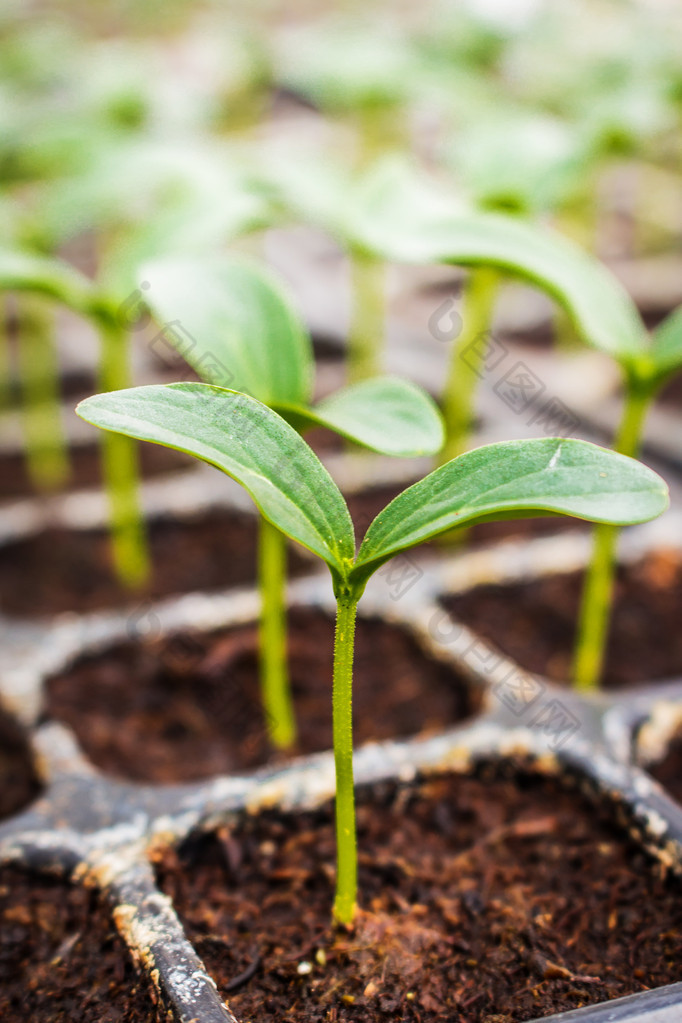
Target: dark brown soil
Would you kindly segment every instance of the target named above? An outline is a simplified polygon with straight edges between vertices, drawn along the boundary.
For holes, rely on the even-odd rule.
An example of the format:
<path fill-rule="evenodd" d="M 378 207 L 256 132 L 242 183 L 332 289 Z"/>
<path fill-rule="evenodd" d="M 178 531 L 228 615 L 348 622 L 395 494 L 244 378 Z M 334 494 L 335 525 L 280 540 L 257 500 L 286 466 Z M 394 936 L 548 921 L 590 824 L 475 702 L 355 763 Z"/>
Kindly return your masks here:
<path fill-rule="evenodd" d="M 5 500 L 33 496 L 36 492 L 27 472 L 26 462 L 22 453 L 0 454 L 0 500 Z M 70 464 L 70 474 L 67 484 L 68 489 L 73 490 L 89 487 L 99 487 L 102 483 L 100 451 L 98 445 L 73 448 L 69 454 Z M 178 470 L 194 465 L 195 460 L 177 451 L 154 444 L 139 444 L 141 474 L 145 479 Z"/>
<path fill-rule="evenodd" d="M 103 770 L 115 776 L 155 782 L 186 781 L 254 767 L 273 758 L 260 703 L 257 663 L 257 631 L 252 626 L 209 634 L 179 634 L 173 637 L 123 644 L 83 660 L 48 683 L 46 714 L 73 727 L 88 757 Z M 464 682 L 443 665 L 428 658 L 407 633 L 379 621 L 362 620 L 358 623 L 354 699 L 356 743 L 438 730 L 473 713 L 478 702 Z M 300 734 L 296 752 L 307 753 L 332 748 L 331 697 L 333 623 L 323 612 L 299 608 L 290 614 L 289 664 Z"/>
<path fill-rule="evenodd" d="M 661 761 L 647 768 L 649 772 L 669 793 L 673 798 L 682 804 L 682 732 L 678 732 L 671 741 L 665 756 Z"/>
<path fill-rule="evenodd" d="M 143 607 L 151 600 L 194 590 L 210 590 L 253 583 L 256 567 L 257 521 L 255 517 L 219 509 L 204 513 L 198 519 L 189 521 L 156 521 L 150 527 L 150 542 L 153 570 L 150 583 L 141 590 L 130 591 L 118 583 L 111 568 L 109 539 L 104 531 L 74 531 L 54 528 L 0 548 L 0 611 L 9 615 L 28 617 L 56 614 L 63 611 L 86 612 L 119 606 L 137 605 Z M 289 568 L 293 574 L 309 571 L 316 566 L 291 547 Z"/>
<path fill-rule="evenodd" d="M 346 351 L 346 343 L 339 337 L 317 333 L 312 337 L 313 352 L 316 364 L 341 364 L 345 361 Z"/>
<path fill-rule="evenodd" d="M 433 547 L 446 553 L 450 545 L 454 553 L 467 547 L 487 544 L 509 539 L 551 535 L 561 531 L 589 528 L 583 521 L 566 517 L 555 516 L 482 523 L 469 528 L 462 532 L 463 546 L 459 547 L 457 543 L 449 545 L 439 538 L 422 547 Z M 345 495 L 354 522 L 357 540 L 361 540 L 371 522 L 386 506 L 392 500 L 410 484 L 402 486 L 386 486 L 371 488 L 355 494 Z"/>
<path fill-rule="evenodd" d="M 570 679 L 574 637 L 583 577 L 583 572 L 554 575 L 518 584 L 480 586 L 468 593 L 449 597 L 442 602 L 451 613 L 528 670 L 561 682 Z M 602 683 L 606 688 L 626 687 L 682 675 L 682 562 L 675 552 L 660 551 L 619 570 L 615 590 L 613 617 Z"/>
<path fill-rule="evenodd" d="M 663 305 L 659 304 L 649 305 L 645 307 L 638 307 L 646 328 L 650 331 L 655 330 L 670 314 L 674 312 L 676 307 L 671 307 Z"/>
<path fill-rule="evenodd" d="M 17 869 L 6 867 L 0 870 L 0 1017 L 4 1023 L 114 1023 L 161 1023 L 166 1015 L 155 1008 L 149 983 L 138 978 L 125 948 L 107 912 L 94 892 L 56 879 L 32 876 Z"/>
<path fill-rule="evenodd" d="M 660 871 L 603 812 L 552 780 L 531 777 L 486 779 L 447 776 L 405 789 L 388 786 L 359 794 L 359 888 L 362 907 L 353 934 L 330 928 L 335 853 L 330 807 L 291 817 L 268 811 L 163 857 L 158 869 L 163 889 L 171 895 L 190 936 L 239 1020 L 367 1023 L 453 1021 L 467 1023 L 511 1023 L 606 1000 L 682 979 L 682 906 L 678 884 L 661 878 Z"/>
<path fill-rule="evenodd" d="M 28 743 L 22 728 L 12 717 L 0 710 L 0 820 L 8 817 L 20 811 L 38 796 L 41 787 L 36 774 Z"/>
<path fill-rule="evenodd" d="M 555 343 L 555 335 L 554 324 L 552 320 L 546 320 L 537 323 L 532 327 L 521 330 L 506 330 L 495 336 L 503 344 L 520 345 L 536 349 L 551 349 Z"/>

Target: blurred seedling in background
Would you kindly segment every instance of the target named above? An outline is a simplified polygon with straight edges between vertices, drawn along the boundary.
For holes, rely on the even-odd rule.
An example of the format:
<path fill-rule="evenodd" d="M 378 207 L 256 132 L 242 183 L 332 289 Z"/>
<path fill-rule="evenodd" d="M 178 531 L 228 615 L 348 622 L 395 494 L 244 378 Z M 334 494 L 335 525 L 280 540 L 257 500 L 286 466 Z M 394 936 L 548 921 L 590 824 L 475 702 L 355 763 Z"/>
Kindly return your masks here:
<path fill-rule="evenodd" d="M 397 181 L 398 188 L 378 187 L 366 196 L 375 214 L 369 229 L 375 231 L 374 246 L 388 258 L 410 263 L 450 263 L 498 270 L 502 269 L 543 289 L 565 309 L 580 340 L 610 356 L 621 366 L 624 382 L 624 411 L 614 444 L 618 453 L 633 456 L 639 452 L 646 413 L 663 384 L 682 368 L 682 312 L 676 310 L 650 337 L 634 303 L 615 277 L 597 260 L 552 231 L 516 219 L 482 211 L 465 214 L 454 212 L 448 217 L 423 216 L 425 211 L 412 202 L 410 218 L 401 215 L 407 200 L 403 182 Z M 606 524 L 595 529 L 594 546 L 583 595 L 576 642 L 574 679 L 579 688 L 592 688 L 599 684 L 611 614 L 618 531 Z M 447 438 L 443 453 L 444 458 L 456 456 L 468 446 L 473 420 L 475 389 L 480 376 L 474 355 L 482 366 L 486 347 L 471 348 L 472 335 L 466 321 L 454 345 L 443 404 Z"/>
<path fill-rule="evenodd" d="M 102 341 L 98 383 L 103 390 L 113 390 L 129 382 L 127 358 L 128 352 L 127 330 L 120 323 L 118 304 L 98 291 L 88 279 L 60 260 L 28 254 L 19 250 L 0 250 L 0 291 L 24 294 L 52 312 L 52 306 L 63 306 L 90 322 Z M 139 474 L 136 444 L 127 437 L 104 436 L 101 448 L 104 480 L 109 502 L 113 560 L 118 574 L 124 583 L 132 587 L 144 582 L 149 570 L 147 549 L 138 495 Z M 28 386 L 29 405 L 25 413 L 31 424 L 27 437 L 29 463 L 41 474 L 41 482 L 55 483 L 54 470 L 66 468 L 66 451 L 61 425 L 58 397 L 58 369 L 51 347 L 45 348 L 46 334 L 42 332 L 35 336 L 20 336 L 18 340 L 22 356 L 24 389 Z"/>
<path fill-rule="evenodd" d="M 159 323 L 166 323 L 159 340 L 173 346 L 205 382 L 236 387 L 278 412 L 301 434 L 318 425 L 377 452 L 402 457 L 434 454 L 443 443 L 442 421 L 432 400 L 413 384 L 397 378 L 379 377 L 341 389 L 313 405 L 314 362 L 311 338 L 287 295 L 273 275 L 246 260 L 224 256 L 190 260 L 168 259 L 144 266 L 141 272 L 149 286 L 144 298 Z M 295 745 L 296 727 L 287 670 L 285 599 L 286 557 L 284 534 L 261 515 L 259 529 L 258 579 L 261 598 L 261 671 L 263 704 L 274 747 L 286 749 Z M 293 475 L 298 471 L 295 464 L 289 467 Z"/>

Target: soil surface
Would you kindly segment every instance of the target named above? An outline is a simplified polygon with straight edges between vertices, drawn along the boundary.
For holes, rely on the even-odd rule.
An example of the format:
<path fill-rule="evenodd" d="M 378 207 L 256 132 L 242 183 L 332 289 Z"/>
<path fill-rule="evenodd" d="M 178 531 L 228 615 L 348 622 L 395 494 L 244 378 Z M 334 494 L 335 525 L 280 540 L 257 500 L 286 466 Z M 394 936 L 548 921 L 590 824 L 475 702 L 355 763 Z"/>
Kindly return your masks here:
<path fill-rule="evenodd" d="M 335 855 L 331 807 L 291 817 L 269 810 L 164 856 L 157 867 L 163 888 L 173 898 L 187 931 L 239 1020 L 369 1023 L 452 1021 L 463 1023 L 512 1023 L 595 1003 L 682 979 L 682 906 L 678 884 L 660 877 L 660 871 L 602 811 L 554 781 L 526 775 L 516 780 L 444 776 L 410 788 L 386 786 L 358 794 L 359 881 L 362 909 L 352 933 L 330 928 Z"/>
<path fill-rule="evenodd" d="M 466 594 L 446 597 L 443 603 L 453 616 L 470 627 L 527 670 L 560 682 L 570 679 L 575 630 L 583 579 L 583 572 L 556 575 L 516 584 L 480 586 Z M 653 680 L 661 680 L 682 675 L 682 561 L 675 551 L 660 551 L 619 570 L 616 584 L 613 617 L 602 683 L 606 688 L 627 687 Z"/>
<path fill-rule="evenodd" d="M 35 769 L 29 746 L 24 731 L 14 718 L 0 710 L 0 820 L 8 817 L 20 811 L 38 796 L 41 788 Z"/>
<path fill-rule="evenodd" d="M 137 976 L 127 952 L 108 913 L 94 892 L 56 879 L 33 876 L 16 868 L 0 868 L 0 1017 L 4 1023 L 114 1023 L 162 1023 L 165 1014 L 157 1010 L 152 1000 L 151 985 Z"/>
<path fill-rule="evenodd" d="M 102 482 L 100 449 L 97 444 L 72 448 L 69 455 L 70 473 L 64 489 L 74 490 L 100 486 Z M 25 457 L 20 453 L 0 454 L 0 500 L 5 500 L 35 496 L 36 491 L 29 477 Z M 141 474 L 145 479 L 196 465 L 195 460 L 177 451 L 154 444 L 139 444 Z"/>
<path fill-rule="evenodd" d="M 31 617 L 57 614 L 63 611 L 86 612 L 119 606 L 138 606 L 143 612 L 150 601 L 184 592 L 219 589 L 254 583 L 256 565 L 257 519 L 225 508 L 204 512 L 199 519 L 183 521 L 158 520 L 151 524 L 149 536 L 153 568 L 151 582 L 142 589 L 130 591 L 116 581 L 111 564 L 109 538 L 104 531 L 51 529 L 0 548 L 0 611 L 8 615 Z M 310 571 L 317 566 L 291 547 L 289 565 L 292 576 Z"/>
<path fill-rule="evenodd" d="M 48 683 L 46 715 L 72 727 L 88 757 L 101 769 L 115 776 L 155 782 L 186 781 L 250 768 L 273 759 L 259 696 L 256 628 L 249 626 L 207 634 L 190 633 L 120 645 L 86 658 Z M 376 620 L 359 620 L 357 633 L 354 692 L 355 743 L 440 730 L 477 710 L 477 697 L 449 668 L 428 658 L 406 632 Z M 331 697 L 333 622 L 321 610 L 297 609 L 289 617 L 289 661 L 296 715 L 300 730 L 296 752 L 307 754 L 332 747 Z"/>

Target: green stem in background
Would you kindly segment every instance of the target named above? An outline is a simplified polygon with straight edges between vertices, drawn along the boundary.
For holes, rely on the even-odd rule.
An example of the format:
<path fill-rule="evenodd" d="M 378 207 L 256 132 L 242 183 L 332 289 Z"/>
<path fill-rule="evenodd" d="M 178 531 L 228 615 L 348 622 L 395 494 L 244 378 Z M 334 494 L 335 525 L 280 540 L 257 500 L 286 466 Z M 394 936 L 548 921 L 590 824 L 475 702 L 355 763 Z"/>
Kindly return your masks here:
<path fill-rule="evenodd" d="M 37 489 L 47 491 L 57 489 L 65 482 L 69 473 L 67 447 L 61 415 L 58 366 L 55 349 L 52 309 L 38 296 L 26 295 L 21 297 L 18 337 L 18 368 L 21 392 L 21 412 L 28 469 L 32 481 Z"/>
<path fill-rule="evenodd" d="M 12 370 L 11 347 L 9 315 L 5 296 L 0 295 L 0 411 L 4 411 L 11 407 L 12 399 L 12 382 L 11 378 Z"/>
<path fill-rule="evenodd" d="M 387 325 L 386 263 L 361 249 L 351 247 L 349 253 L 351 272 L 351 295 L 352 309 L 348 340 L 348 383 L 353 384 L 380 374 L 383 369 L 383 354 Z M 359 104 L 353 111 L 350 123 L 357 134 L 356 170 L 361 175 L 368 171 L 382 156 L 391 151 L 404 151 L 408 147 L 407 117 L 395 103 L 378 100 Z"/>
<path fill-rule="evenodd" d="M 576 687 L 583 690 L 593 690 L 598 686 L 604 661 L 611 615 L 619 528 L 607 525 L 597 525 L 593 532 L 593 550 L 584 585 L 578 622 L 574 662 L 574 679 Z M 626 395 L 623 417 L 614 448 L 621 454 L 636 457 L 639 451 L 644 421 L 653 396 L 651 389 L 630 385 Z"/>
<path fill-rule="evenodd" d="M 352 312 L 348 340 L 348 382 L 353 384 L 380 374 L 382 367 L 382 359 L 386 326 L 386 268 L 383 262 L 359 250 L 350 252 L 352 301 Z"/>
<path fill-rule="evenodd" d="M 574 354 L 581 349 L 581 342 L 574 325 L 566 310 L 561 307 L 557 307 L 554 311 L 553 316 L 553 342 L 556 350 L 564 354 L 569 355 Z"/>
<path fill-rule="evenodd" d="M 342 924 L 351 924 L 355 912 L 357 893 L 357 851 L 354 795 L 352 697 L 354 642 L 358 595 L 346 593 L 337 596 L 337 613 L 335 635 L 333 681 L 333 735 L 336 781 L 336 801 L 337 867 L 336 890 L 333 912 L 336 920 Z"/>
<path fill-rule="evenodd" d="M 261 598 L 260 643 L 262 701 L 271 741 L 276 748 L 283 750 L 291 748 L 296 741 L 296 727 L 287 668 L 286 643 L 285 581 L 286 569 L 286 543 L 284 535 L 261 515 L 259 526 L 259 543 L 258 556 L 259 586 Z"/>
<path fill-rule="evenodd" d="M 119 434 L 104 432 L 101 438 L 102 469 L 105 489 L 110 503 L 110 522 L 113 562 L 118 576 L 125 585 L 132 588 L 142 585 L 150 575 L 150 565 L 144 523 L 138 494 L 139 472 L 138 444 L 132 438 Z M 98 321 L 101 338 L 101 357 L 99 387 L 102 393 L 130 387 L 129 350 L 127 331 L 116 322 L 113 315 L 102 315 Z"/>
<path fill-rule="evenodd" d="M 387 153 L 409 151 L 411 144 L 408 115 L 394 102 L 366 102 L 355 109 L 349 123 L 352 128 L 358 132 L 359 146 L 356 163 L 359 169 L 367 169 Z"/>
<path fill-rule="evenodd" d="M 462 314 L 462 330 L 453 347 L 443 398 L 443 410 L 446 432 L 446 441 L 439 460 L 443 465 L 467 449 L 475 419 L 475 398 L 477 386 L 484 371 L 487 342 L 486 333 L 490 328 L 494 306 L 500 282 L 499 272 L 488 267 L 482 267 L 472 270 L 465 286 Z"/>

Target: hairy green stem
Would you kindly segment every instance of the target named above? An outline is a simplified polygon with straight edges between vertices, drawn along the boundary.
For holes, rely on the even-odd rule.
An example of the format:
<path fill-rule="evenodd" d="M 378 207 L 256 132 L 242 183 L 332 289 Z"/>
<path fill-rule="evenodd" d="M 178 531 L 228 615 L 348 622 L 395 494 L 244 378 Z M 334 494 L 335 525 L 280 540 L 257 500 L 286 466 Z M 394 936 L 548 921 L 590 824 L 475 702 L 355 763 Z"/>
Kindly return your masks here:
<path fill-rule="evenodd" d="M 357 893 L 357 852 L 354 793 L 353 755 L 352 689 L 355 628 L 358 596 L 345 594 L 338 597 L 334 652 L 333 689 L 333 733 L 336 779 L 336 801 L 337 867 L 336 890 L 333 912 L 335 920 L 342 924 L 350 924 L 354 917 Z"/>
<path fill-rule="evenodd" d="M 489 267 L 482 267 L 472 270 L 465 286 L 462 314 L 462 330 L 453 347 L 443 398 L 443 412 L 446 430 L 446 442 L 441 454 L 441 465 L 446 463 L 467 449 L 475 417 L 475 398 L 477 385 L 484 372 L 485 360 L 488 339 L 485 333 L 489 330 L 500 280 L 499 272 Z"/>
<path fill-rule="evenodd" d="M 386 268 L 383 262 L 361 251 L 357 250 L 350 253 L 352 298 L 353 307 L 348 339 L 348 383 L 356 383 L 379 374 L 381 369 L 386 323 Z"/>
<path fill-rule="evenodd" d="M 582 690 L 593 690 L 598 686 L 604 661 L 610 622 L 619 528 L 601 523 L 593 530 L 593 550 L 584 585 L 578 621 L 573 673 L 576 687 Z M 639 451 L 644 420 L 652 399 L 651 389 L 630 386 L 626 396 L 623 417 L 614 448 L 621 454 L 636 457 Z"/>
<path fill-rule="evenodd" d="M 47 491 L 59 488 L 67 479 L 69 472 L 67 449 L 60 408 L 59 372 L 55 349 L 52 310 L 40 296 L 24 295 L 19 303 L 20 319 L 18 342 L 18 369 L 21 386 L 21 408 L 26 456 L 29 474 L 36 488 Z"/>
<path fill-rule="evenodd" d="M 283 533 L 261 516 L 259 527 L 258 569 L 261 600 L 260 635 L 260 654 L 262 701 L 271 741 L 276 748 L 284 750 L 291 748 L 296 741 L 296 727 L 287 668 L 286 645 L 285 579 L 286 569 L 286 541 Z"/>
<path fill-rule="evenodd" d="M 150 565 L 144 523 L 139 500 L 139 462 L 137 441 L 129 437 L 103 430 L 101 437 L 102 468 L 105 488 L 109 499 L 112 552 L 115 569 L 122 582 L 131 588 L 142 585 L 150 574 Z M 102 393 L 130 387 L 129 348 L 127 331 L 118 324 L 113 316 L 101 316 L 98 321 L 101 337 L 101 354 L 99 386 Z"/>

